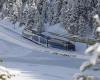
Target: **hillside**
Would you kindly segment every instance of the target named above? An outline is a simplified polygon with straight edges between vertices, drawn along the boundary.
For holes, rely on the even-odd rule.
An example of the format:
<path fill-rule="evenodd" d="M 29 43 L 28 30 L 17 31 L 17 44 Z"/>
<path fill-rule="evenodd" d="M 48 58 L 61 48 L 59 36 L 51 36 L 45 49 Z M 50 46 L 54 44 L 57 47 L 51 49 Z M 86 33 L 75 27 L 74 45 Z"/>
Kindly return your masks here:
<path fill-rule="evenodd" d="M 14 24 L 17 22 L 20 22 L 20 24 L 19 26 L 25 25 L 28 29 L 32 30 L 32 29 L 37 31 L 41 33 L 41 32 L 45 31 L 44 24 L 54 25 L 58 23 L 62 24 L 64 26 L 60 26 L 67 30 L 65 31 L 71 34 L 82 36 L 84 36 L 84 37 L 92 35 L 93 38 L 95 33 L 94 33 L 96 25 L 95 24 L 93 19 L 92 18 L 93 14 L 100 13 L 99 5 L 100 6 L 99 0 L 0 0 L 1 5 L 0 3 L 1 18 L 3 19 L 5 17 L 9 17 L 10 21 Z"/>

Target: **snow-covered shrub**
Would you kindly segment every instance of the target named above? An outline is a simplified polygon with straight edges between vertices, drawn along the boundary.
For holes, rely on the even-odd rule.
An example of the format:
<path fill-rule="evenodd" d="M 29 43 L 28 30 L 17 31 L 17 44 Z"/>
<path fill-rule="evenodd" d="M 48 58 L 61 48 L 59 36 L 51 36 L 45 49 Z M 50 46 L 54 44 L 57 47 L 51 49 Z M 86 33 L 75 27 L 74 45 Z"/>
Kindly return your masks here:
<path fill-rule="evenodd" d="M 2 66 L 0 66 L 0 80 L 7 80 L 15 76 L 20 74 L 20 72 L 14 70 L 8 69 Z"/>
<path fill-rule="evenodd" d="M 77 74 L 74 75 L 74 80 L 100 80 L 100 79 L 94 78 L 95 76 L 90 77 L 90 76 L 86 75 L 83 74 L 83 72 L 93 66 L 96 66 L 97 63 L 98 63 L 98 60 L 100 65 L 100 35 L 97 35 L 97 42 L 93 46 L 90 46 L 89 48 L 87 48 L 87 50 L 85 51 L 86 54 L 90 56 L 88 60 L 89 60 L 84 62 L 80 67 L 80 71 L 81 73 Z M 96 20 L 97 23 L 99 25 L 97 26 L 97 30 L 96 30 L 97 34 L 100 34 L 100 31 L 99 28 L 100 28 L 100 19 L 99 19 L 99 16 L 97 15 L 94 16 L 94 18 Z M 100 69 L 100 66 L 99 66 Z M 98 68 L 98 67 L 97 67 Z M 98 70 L 98 69 L 97 70 Z"/>
<path fill-rule="evenodd" d="M 73 80 L 99 80 L 99 79 L 93 76 L 88 76 L 80 73 L 76 73 L 73 77 Z"/>

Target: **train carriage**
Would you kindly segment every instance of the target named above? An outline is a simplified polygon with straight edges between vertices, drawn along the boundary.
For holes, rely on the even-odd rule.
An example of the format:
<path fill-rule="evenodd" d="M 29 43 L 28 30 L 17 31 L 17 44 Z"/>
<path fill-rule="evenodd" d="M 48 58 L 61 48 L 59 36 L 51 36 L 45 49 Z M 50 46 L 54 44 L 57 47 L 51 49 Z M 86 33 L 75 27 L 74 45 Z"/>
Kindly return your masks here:
<path fill-rule="evenodd" d="M 47 32 L 46 34 L 42 33 L 43 34 L 38 34 L 38 32 L 29 30 L 27 29 L 25 29 L 22 34 L 24 38 L 26 38 L 32 41 L 45 47 L 51 47 L 60 49 L 70 51 L 75 51 L 76 49 L 75 48 L 75 44 L 74 44 L 71 42 L 65 39 L 63 41 L 63 39 L 58 37 L 54 35 L 50 36 L 52 35 L 47 35 Z"/>

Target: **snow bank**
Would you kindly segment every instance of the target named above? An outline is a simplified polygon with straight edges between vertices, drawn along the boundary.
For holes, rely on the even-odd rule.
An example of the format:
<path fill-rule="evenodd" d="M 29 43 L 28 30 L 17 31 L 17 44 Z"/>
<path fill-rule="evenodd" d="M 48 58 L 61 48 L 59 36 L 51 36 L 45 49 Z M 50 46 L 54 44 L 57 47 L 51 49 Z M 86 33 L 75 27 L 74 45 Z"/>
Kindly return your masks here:
<path fill-rule="evenodd" d="M 98 27 L 96 31 L 99 32 L 100 32 L 100 27 Z"/>
<path fill-rule="evenodd" d="M 19 34 L 22 34 L 22 32 L 25 27 L 26 26 L 19 27 L 19 23 L 17 22 L 16 24 L 12 24 L 12 22 L 10 22 L 8 18 L 6 18 L 0 21 L 0 25 L 13 31 Z"/>
<path fill-rule="evenodd" d="M 99 80 L 99 79 L 93 76 L 91 76 L 85 75 L 81 73 L 77 73 L 73 76 L 73 80 Z"/>
<path fill-rule="evenodd" d="M 0 80 L 3 80 L 10 79 L 10 78 L 20 74 L 22 72 L 14 70 L 6 68 L 2 66 L 0 66 Z"/>

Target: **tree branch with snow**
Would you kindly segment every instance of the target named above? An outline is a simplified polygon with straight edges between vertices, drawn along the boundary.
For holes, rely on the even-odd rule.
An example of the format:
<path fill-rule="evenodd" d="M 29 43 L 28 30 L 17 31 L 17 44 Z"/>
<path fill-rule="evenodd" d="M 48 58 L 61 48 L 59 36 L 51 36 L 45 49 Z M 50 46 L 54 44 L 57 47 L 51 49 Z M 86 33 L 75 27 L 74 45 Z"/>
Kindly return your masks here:
<path fill-rule="evenodd" d="M 88 48 L 87 49 L 85 52 L 85 54 L 90 56 L 87 62 L 86 60 L 80 67 L 80 70 L 81 74 L 79 74 L 76 76 L 77 77 L 73 79 L 78 80 L 88 80 L 87 77 L 89 77 L 89 76 L 82 73 L 87 70 L 91 67 L 96 65 L 99 60 L 100 56 L 100 41 L 99 41 L 96 43 L 92 46 L 91 46 Z M 92 18 L 94 18 L 98 26 L 97 27 L 96 33 L 99 34 L 100 34 L 100 20 L 98 15 L 96 15 Z M 100 40 L 100 35 L 97 35 L 97 40 Z M 93 78 L 89 79 L 90 80 L 96 80 L 98 79 L 94 79 L 95 76 L 93 76 Z M 85 79 L 84 77 L 85 75 Z M 100 79 L 99 78 L 99 80 L 100 80 Z"/>

